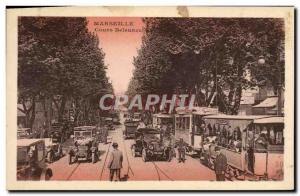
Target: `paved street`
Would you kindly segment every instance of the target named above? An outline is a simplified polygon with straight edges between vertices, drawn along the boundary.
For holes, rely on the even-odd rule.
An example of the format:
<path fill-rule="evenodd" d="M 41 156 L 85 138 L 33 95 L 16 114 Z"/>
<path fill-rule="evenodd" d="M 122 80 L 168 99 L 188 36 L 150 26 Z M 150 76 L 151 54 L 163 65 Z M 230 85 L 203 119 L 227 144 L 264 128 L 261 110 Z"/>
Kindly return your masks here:
<path fill-rule="evenodd" d="M 187 159 L 185 163 L 178 163 L 177 159 L 173 158 L 171 162 L 162 161 L 144 162 L 141 157 L 133 157 L 130 150 L 130 147 L 134 140 L 124 140 L 123 138 L 121 125 L 114 130 L 109 132 L 109 135 L 112 136 L 114 142 L 119 143 L 119 148 L 123 153 L 124 159 L 123 164 L 123 168 L 121 172 L 121 177 L 123 181 L 150 180 L 166 180 L 170 181 L 175 180 L 215 180 L 214 172 L 201 164 L 198 159 L 187 156 Z M 107 164 L 109 157 L 109 151 L 112 150 L 111 144 L 104 144 L 100 143 L 99 147 L 101 154 L 100 161 L 94 164 L 87 162 L 74 163 L 70 165 L 68 163 L 68 156 L 65 156 L 59 160 L 49 165 L 53 172 L 53 176 L 51 180 L 109 180 L 109 171 L 106 164 Z"/>

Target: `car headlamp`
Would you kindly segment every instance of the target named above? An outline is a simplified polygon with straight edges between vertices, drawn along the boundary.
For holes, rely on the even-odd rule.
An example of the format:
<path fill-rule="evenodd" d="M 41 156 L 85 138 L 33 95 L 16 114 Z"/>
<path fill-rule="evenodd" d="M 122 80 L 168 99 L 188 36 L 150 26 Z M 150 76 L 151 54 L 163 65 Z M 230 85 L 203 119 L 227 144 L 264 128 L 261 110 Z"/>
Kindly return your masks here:
<path fill-rule="evenodd" d="M 154 146 L 153 145 L 149 145 L 148 149 L 149 148 L 151 150 L 155 149 L 154 148 Z"/>

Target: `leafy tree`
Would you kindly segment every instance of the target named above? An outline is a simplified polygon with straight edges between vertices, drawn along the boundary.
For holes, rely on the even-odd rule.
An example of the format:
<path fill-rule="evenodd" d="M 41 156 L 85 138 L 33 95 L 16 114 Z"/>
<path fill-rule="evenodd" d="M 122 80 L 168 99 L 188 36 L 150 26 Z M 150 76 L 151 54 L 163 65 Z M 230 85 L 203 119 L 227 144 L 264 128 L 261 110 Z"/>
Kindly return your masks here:
<path fill-rule="evenodd" d="M 87 22 L 86 18 L 48 17 L 20 17 L 19 20 L 18 75 L 18 89 L 20 101 L 24 100 L 29 97 L 33 100 L 36 98 L 49 99 L 53 102 L 58 112 L 58 120 L 62 121 L 65 110 L 66 103 L 69 101 L 79 103 L 73 100 L 83 100 L 92 104 L 91 100 L 95 100 L 99 95 L 108 91 L 112 93 L 112 87 L 106 75 L 106 67 L 104 64 L 104 53 L 99 47 L 99 41 L 96 35 L 90 33 L 87 28 Z M 77 104 L 76 108 L 80 108 Z"/>
<path fill-rule="evenodd" d="M 278 74 L 281 69 L 282 76 L 284 72 L 283 68 L 284 63 L 283 58 L 278 58 L 284 54 L 283 42 L 284 44 L 284 38 L 283 21 L 280 19 L 258 18 L 147 18 L 143 20 L 145 21 L 146 29 L 143 39 L 143 43 L 137 57 L 134 60 L 135 69 L 131 85 L 131 94 L 134 90 L 139 93 L 150 93 L 155 91 L 161 93 L 179 92 L 180 93 L 195 93 L 197 96 L 197 100 L 198 105 L 205 105 L 216 104 L 223 113 L 236 114 L 239 108 L 243 89 L 248 89 L 252 87 L 265 85 L 268 81 L 275 87 L 278 82 Z M 263 66 L 258 64 L 258 59 L 263 57 L 266 60 Z M 283 76 L 280 83 L 283 83 Z"/>

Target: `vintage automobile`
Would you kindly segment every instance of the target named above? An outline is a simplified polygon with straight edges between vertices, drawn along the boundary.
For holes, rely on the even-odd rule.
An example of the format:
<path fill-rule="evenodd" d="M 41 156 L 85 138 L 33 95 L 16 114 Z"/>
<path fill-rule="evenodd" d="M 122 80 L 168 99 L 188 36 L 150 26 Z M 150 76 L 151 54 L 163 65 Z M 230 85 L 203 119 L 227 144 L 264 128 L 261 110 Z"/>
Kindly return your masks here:
<path fill-rule="evenodd" d="M 108 130 L 114 130 L 113 119 L 113 118 L 108 117 L 106 118 L 105 119 L 105 126 L 107 126 Z"/>
<path fill-rule="evenodd" d="M 151 128 L 140 128 L 136 131 L 135 136 L 135 142 L 131 147 L 132 155 L 135 157 L 139 155 L 142 156 L 142 161 L 146 162 L 152 159 L 163 159 L 167 161 L 171 161 L 173 157 L 173 153 L 172 146 L 163 142 L 162 134 L 159 130 Z"/>
<path fill-rule="evenodd" d="M 52 177 L 53 173 L 51 169 L 47 168 L 47 164 L 45 162 L 45 144 L 44 140 L 40 139 L 18 139 L 17 142 L 17 180 L 48 180 Z"/>
<path fill-rule="evenodd" d="M 33 134 L 31 133 L 31 129 L 29 128 L 18 128 L 17 133 L 17 138 L 20 139 L 28 139 L 33 138 Z"/>
<path fill-rule="evenodd" d="M 139 124 L 139 122 L 131 121 L 127 120 L 129 121 L 127 121 L 124 123 L 125 127 L 125 129 L 123 133 L 124 137 L 124 139 L 128 139 L 133 138 L 135 137 L 135 133 Z"/>
<path fill-rule="evenodd" d="M 138 112 L 135 112 L 133 115 L 133 121 L 138 121 L 138 122 L 142 120 L 142 114 Z"/>
<path fill-rule="evenodd" d="M 44 138 L 46 149 L 46 160 L 48 163 L 52 163 L 54 161 L 58 160 L 64 156 L 63 150 L 62 148 L 62 144 L 58 142 L 52 140 L 54 139 L 51 138 Z"/>
<path fill-rule="evenodd" d="M 64 137 L 63 130 L 63 124 L 61 123 L 52 123 L 51 128 L 50 137 L 51 137 L 53 142 L 57 143 L 61 143 L 65 141 L 66 138 Z"/>
<path fill-rule="evenodd" d="M 74 130 L 74 135 L 72 135 L 72 136 L 74 140 L 74 145 L 69 151 L 69 164 L 72 164 L 73 162 L 77 162 L 82 160 L 87 161 L 91 161 L 92 163 L 96 163 L 98 159 L 98 141 L 93 136 L 93 131 L 95 128 L 95 126 L 83 126 L 79 127 L 75 127 Z"/>

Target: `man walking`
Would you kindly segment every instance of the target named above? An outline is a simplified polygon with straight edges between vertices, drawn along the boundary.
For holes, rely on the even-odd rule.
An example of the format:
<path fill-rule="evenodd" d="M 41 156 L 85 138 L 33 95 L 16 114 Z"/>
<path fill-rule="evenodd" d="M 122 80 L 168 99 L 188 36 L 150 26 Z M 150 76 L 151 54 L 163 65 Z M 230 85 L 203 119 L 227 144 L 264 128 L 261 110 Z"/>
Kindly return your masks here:
<path fill-rule="evenodd" d="M 184 163 L 185 161 L 185 145 L 183 139 L 184 138 L 180 138 L 178 146 L 178 156 L 179 154 L 178 161 L 179 163 L 182 162 Z"/>
<path fill-rule="evenodd" d="M 219 181 L 225 181 L 225 173 L 227 166 L 227 159 L 225 155 L 220 152 L 220 148 L 217 146 L 216 148 L 215 146 L 216 157 L 214 165 L 215 172 L 216 176 L 216 180 Z"/>
<path fill-rule="evenodd" d="M 120 174 L 122 166 L 123 159 L 123 155 L 121 151 L 119 150 L 118 149 L 118 145 L 117 143 L 113 143 L 113 151 L 111 152 L 110 159 L 108 163 L 108 167 L 110 170 L 110 181 L 114 181 L 113 180 L 115 173 L 117 177 L 117 181 L 120 181 Z"/>

